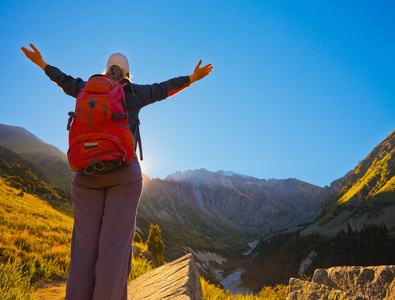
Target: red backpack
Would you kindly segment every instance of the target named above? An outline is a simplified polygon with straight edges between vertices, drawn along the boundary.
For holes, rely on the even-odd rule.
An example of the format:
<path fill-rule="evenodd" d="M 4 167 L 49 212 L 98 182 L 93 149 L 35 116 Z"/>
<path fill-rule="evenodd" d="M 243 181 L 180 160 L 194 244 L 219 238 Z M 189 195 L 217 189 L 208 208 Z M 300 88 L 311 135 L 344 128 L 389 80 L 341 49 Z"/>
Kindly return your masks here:
<path fill-rule="evenodd" d="M 133 157 L 136 157 L 133 135 L 129 127 L 129 117 L 126 106 L 123 85 L 104 75 L 94 75 L 87 82 L 85 86 L 77 98 L 75 112 L 69 112 L 70 117 L 67 127 L 69 131 L 69 149 L 67 154 L 70 166 L 73 171 L 83 170 L 87 174 L 91 174 L 97 171 L 101 172 L 105 172 L 120 166 L 131 162 Z"/>

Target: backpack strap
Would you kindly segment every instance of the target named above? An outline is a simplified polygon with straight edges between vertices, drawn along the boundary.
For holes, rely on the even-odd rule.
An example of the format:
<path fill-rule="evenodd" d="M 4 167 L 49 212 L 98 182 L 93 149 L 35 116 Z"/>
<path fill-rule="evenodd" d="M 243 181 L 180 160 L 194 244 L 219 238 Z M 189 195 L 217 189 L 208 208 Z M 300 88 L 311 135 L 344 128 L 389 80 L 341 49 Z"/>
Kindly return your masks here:
<path fill-rule="evenodd" d="M 139 129 L 140 121 L 138 118 L 137 121 L 133 129 L 133 124 L 129 124 L 131 125 L 131 131 L 132 131 L 135 144 L 135 151 L 137 151 L 137 147 L 139 149 L 140 157 L 141 162 L 143 159 L 142 145 L 140 131 Z M 132 83 L 130 82 L 126 83 L 121 86 L 124 87 L 128 84 L 132 85 L 131 86 L 131 90 L 134 96 L 135 96 L 135 94 Z M 126 101 L 125 102 L 125 109 L 127 113 Z"/>
<path fill-rule="evenodd" d="M 139 119 L 138 119 L 133 131 L 133 135 L 135 143 L 135 151 L 137 151 L 137 147 L 139 148 L 140 158 L 141 162 L 143 160 L 143 156 L 142 147 L 141 137 L 139 127 L 140 123 Z"/>

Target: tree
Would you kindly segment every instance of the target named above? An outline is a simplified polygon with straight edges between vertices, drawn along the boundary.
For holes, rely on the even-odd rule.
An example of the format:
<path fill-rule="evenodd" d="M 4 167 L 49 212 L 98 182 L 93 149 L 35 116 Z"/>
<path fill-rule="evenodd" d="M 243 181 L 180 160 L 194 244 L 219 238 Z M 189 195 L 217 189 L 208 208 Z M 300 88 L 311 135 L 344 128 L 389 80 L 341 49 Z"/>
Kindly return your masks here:
<path fill-rule="evenodd" d="M 19 163 L 14 162 L 11 166 L 11 168 L 16 169 L 20 169 L 21 167 Z"/>
<path fill-rule="evenodd" d="M 35 185 L 33 181 L 29 180 L 25 180 L 25 183 L 24 184 L 28 190 L 29 193 L 32 194 L 35 192 Z"/>
<path fill-rule="evenodd" d="M 155 225 L 151 224 L 150 227 L 149 235 L 147 241 L 148 250 L 151 252 L 154 257 L 154 263 L 158 266 L 163 265 L 164 263 L 164 245 L 161 236 L 161 230 L 159 226 L 160 225 Z"/>
<path fill-rule="evenodd" d="M 2 161 L 0 164 L 0 168 L 8 171 L 10 168 L 10 167 L 7 163 L 6 161 Z"/>

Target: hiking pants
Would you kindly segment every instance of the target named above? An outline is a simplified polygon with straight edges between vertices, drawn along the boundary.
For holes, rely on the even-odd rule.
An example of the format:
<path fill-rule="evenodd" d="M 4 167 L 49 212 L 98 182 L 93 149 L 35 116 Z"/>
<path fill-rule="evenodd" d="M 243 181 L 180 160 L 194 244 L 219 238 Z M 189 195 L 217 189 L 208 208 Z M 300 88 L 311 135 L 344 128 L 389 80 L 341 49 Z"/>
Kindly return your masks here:
<path fill-rule="evenodd" d="M 131 270 L 131 245 L 134 237 L 137 208 L 142 189 L 142 176 L 139 161 L 133 157 L 133 162 L 127 166 L 102 174 L 87 175 L 76 171 L 72 185 L 72 195 L 74 218 L 74 224 L 71 245 L 71 256 L 66 291 L 66 300 L 127 300 L 127 280 Z"/>

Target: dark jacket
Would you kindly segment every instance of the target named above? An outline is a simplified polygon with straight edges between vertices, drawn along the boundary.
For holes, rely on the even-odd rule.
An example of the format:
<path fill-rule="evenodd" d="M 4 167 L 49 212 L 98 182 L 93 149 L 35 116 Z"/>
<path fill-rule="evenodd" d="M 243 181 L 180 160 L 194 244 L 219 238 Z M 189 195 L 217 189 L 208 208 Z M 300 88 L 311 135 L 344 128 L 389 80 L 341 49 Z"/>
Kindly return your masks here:
<path fill-rule="evenodd" d="M 132 132 L 133 132 L 138 120 L 138 116 L 140 109 L 147 105 L 167 98 L 182 90 L 190 85 L 190 80 L 189 76 L 181 76 L 160 83 L 156 83 L 149 85 L 143 85 L 132 83 L 126 79 L 120 83 L 127 83 L 124 87 L 126 102 L 130 119 Z M 74 78 L 64 73 L 57 68 L 49 65 L 45 67 L 45 74 L 60 87 L 61 87 L 66 94 L 76 98 L 86 84 L 87 83 L 80 78 Z"/>

